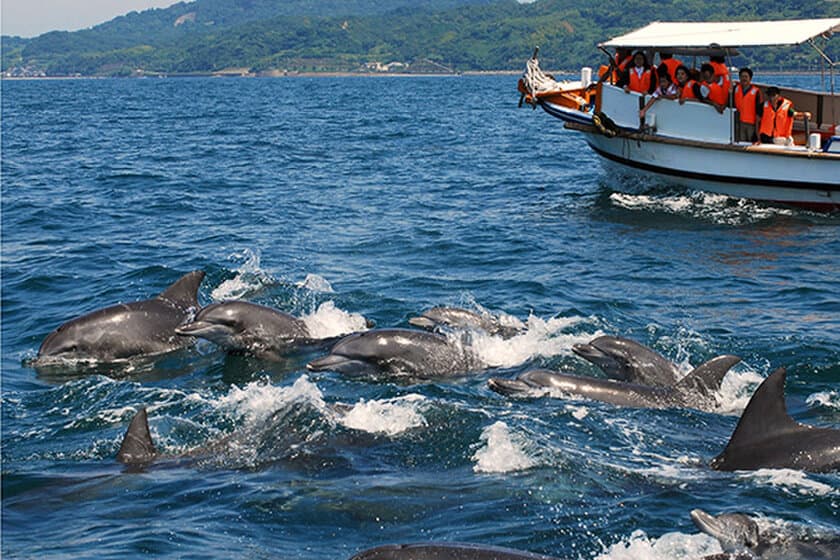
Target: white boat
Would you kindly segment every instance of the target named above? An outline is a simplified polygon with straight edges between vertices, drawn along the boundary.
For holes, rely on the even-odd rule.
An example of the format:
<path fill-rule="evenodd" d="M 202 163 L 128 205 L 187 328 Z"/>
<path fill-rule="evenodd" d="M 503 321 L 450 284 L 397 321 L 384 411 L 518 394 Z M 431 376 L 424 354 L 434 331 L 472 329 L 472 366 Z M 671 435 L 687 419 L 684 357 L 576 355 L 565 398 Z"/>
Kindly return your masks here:
<path fill-rule="evenodd" d="M 840 18 L 828 19 L 708 23 L 658 22 L 598 45 L 609 56 L 619 49 L 643 50 L 651 61 L 655 52 L 668 51 L 686 60 L 693 56 L 698 65 L 711 55 L 730 57 L 738 54 L 738 48 L 811 44 L 827 64 L 830 80 L 826 92 L 820 92 L 780 87 L 782 96 L 792 101 L 797 111 L 810 112 L 812 117 L 808 122 L 795 121 L 793 146 L 736 142 L 737 111 L 728 107 L 721 114 L 711 105 L 695 102 L 660 99 L 640 119 L 639 112 L 650 97 L 634 92 L 628 93 L 607 81 L 588 85 L 589 71 L 583 68 L 581 82 L 555 83 L 539 70 L 535 52 L 519 87 L 524 99 L 565 122 L 566 128 L 580 132 L 590 147 L 606 160 L 677 185 L 727 195 L 830 211 L 840 209 L 840 96 L 834 93 L 834 64 L 816 42 L 840 30 Z"/>

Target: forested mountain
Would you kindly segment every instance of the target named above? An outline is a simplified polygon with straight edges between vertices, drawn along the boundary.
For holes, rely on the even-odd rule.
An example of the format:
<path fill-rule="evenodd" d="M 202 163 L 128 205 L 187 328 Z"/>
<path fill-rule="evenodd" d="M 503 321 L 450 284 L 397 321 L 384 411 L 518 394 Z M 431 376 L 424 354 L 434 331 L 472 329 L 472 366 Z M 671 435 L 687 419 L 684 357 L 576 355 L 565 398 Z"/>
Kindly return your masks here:
<path fill-rule="evenodd" d="M 582 3 L 569 0 L 539 0 L 530 4 L 507 0 L 199 0 L 119 17 L 91 29 L 74 32 L 51 32 L 29 40 L 3 37 L 3 70 L 20 67 L 43 71 L 48 75 L 104 75 L 204 73 L 234 68 L 257 72 L 274 70 L 303 71 L 357 71 L 368 65 L 401 62 L 413 70 L 447 67 L 458 71 L 520 69 L 535 45 L 541 45 L 544 68 L 569 69 L 597 62 L 596 43 L 654 20 L 701 21 L 840 17 L 840 2 L 832 0 L 777 0 L 772 3 L 757 3 L 751 0 L 684 0 L 665 3 L 652 0 L 602 0 L 596 3 Z M 747 62 L 772 69 L 801 67 L 805 50 L 747 53 Z M 836 39 L 829 45 L 832 53 L 840 52 Z M 807 59 L 812 65 L 815 57 L 808 51 Z"/>

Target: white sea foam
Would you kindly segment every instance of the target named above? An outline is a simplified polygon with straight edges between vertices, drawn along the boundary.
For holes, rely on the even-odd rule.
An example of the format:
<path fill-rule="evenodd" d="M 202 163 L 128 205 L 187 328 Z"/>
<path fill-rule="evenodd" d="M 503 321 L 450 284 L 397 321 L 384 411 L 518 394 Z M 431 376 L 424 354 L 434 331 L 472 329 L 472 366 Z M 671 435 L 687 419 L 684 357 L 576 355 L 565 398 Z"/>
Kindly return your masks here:
<path fill-rule="evenodd" d="M 618 193 L 610 194 L 610 200 L 615 206 L 630 210 L 657 211 L 677 215 L 690 215 L 698 218 L 707 219 L 715 223 L 730 225 L 740 225 L 757 222 L 777 216 L 792 215 L 792 210 L 763 206 L 751 200 L 730 197 L 725 195 L 696 191 L 691 193 L 672 195 L 649 195 Z"/>
<path fill-rule="evenodd" d="M 309 380 L 308 376 L 303 375 L 290 386 L 274 386 L 266 379 L 248 383 L 243 389 L 233 385 L 228 393 L 215 401 L 215 407 L 233 410 L 239 415 L 244 416 L 246 421 L 254 423 L 264 420 L 279 409 L 296 402 L 305 402 L 322 411 L 328 410 L 319 388 Z"/>
<path fill-rule="evenodd" d="M 586 333 L 582 334 L 562 334 L 560 331 L 585 320 L 578 317 L 569 318 L 557 317 L 546 320 L 532 315 L 528 319 L 525 330 L 520 334 L 508 339 L 479 332 L 474 333 L 470 345 L 471 350 L 485 363 L 492 367 L 514 367 L 536 357 L 547 357 L 570 354 L 573 344 L 587 342 L 599 334 Z"/>
<path fill-rule="evenodd" d="M 806 401 L 809 406 L 818 406 L 830 408 L 836 410 L 840 410 L 840 392 L 836 391 L 825 391 L 823 392 L 815 393 L 809 396 Z"/>
<path fill-rule="evenodd" d="M 211 292 L 211 297 L 216 301 L 220 301 L 243 298 L 247 295 L 258 291 L 264 287 L 275 283 L 274 279 L 260 267 L 260 254 L 247 249 L 239 253 L 232 255 L 231 259 L 240 259 L 244 261 L 237 269 L 235 277 L 224 281 Z"/>
<path fill-rule="evenodd" d="M 738 415 L 745 409 L 756 388 L 765 379 L 761 375 L 753 371 L 736 371 L 732 370 L 727 373 L 722 382 L 717 396 L 718 404 L 716 411 L 721 414 Z"/>
<path fill-rule="evenodd" d="M 393 437 L 411 429 L 426 426 L 427 422 L 422 414 L 422 410 L 427 400 L 421 395 L 411 394 L 399 398 L 383 400 L 363 401 L 358 402 L 351 410 L 339 418 L 338 422 L 346 427 L 364 432 L 382 434 Z"/>
<path fill-rule="evenodd" d="M 800 470 L 786 469 L 759 469 L 755 471 L 743 474 L 742 477 L 781 488 L 791 493 L 796 493 L 802 495 L 817 496 L 840 495 L 840 490 L 830 485 L 809 478 L 808 474 Z"/>
<path fill-rule="evenodd" d="M 609 546 L 605 552 L 597 556 L 594 560 L 692 560 L 706 556 L 723 552 L 717 540 L 709 535 L 699 534 L 668 533 L 658 538 L 650 538 L 643 531 L 637 530 L 619 542 Z"/>
<path fill-rule="evenodd" d="M 571 413 L 574 418 L 578 420 L 582 420 L 589 415 L 589 408 L 585 406 L 566 405 L 565 408 L 566 411 Z"/>
<path fill-rule="evenodd" d="M 534 466 L 535 462 L 525 451 L 526 443 L 520 436 L 511 433 L 509 427 L 504 422 L 498 421 L 482 431 L 481 438 L 484 445 L 475 452 L 472 458 L 477 464 L 473 467 L 474 472 L 493 473 L 500 473 L 524 470 Z"/>
<path fill-rule="evenodd" d="M 312 292 L 323 293 L 335 293 L 331 285 L 326 279 L 319 275 L 315 274 L 307 274 L 304 280 L 296 283 L 296 287 L 306 289 Z"/>
<path fill-rule="evenodd" d="M 364 317 L 356 313 L 349 313 L 338 308 L 332 300 L 321 304 L 315 312 L 301 317 L 312 337 L 321 339 L 335 337 L 354 332 L 362 331 L 367 329 L 367 324 Z"/>

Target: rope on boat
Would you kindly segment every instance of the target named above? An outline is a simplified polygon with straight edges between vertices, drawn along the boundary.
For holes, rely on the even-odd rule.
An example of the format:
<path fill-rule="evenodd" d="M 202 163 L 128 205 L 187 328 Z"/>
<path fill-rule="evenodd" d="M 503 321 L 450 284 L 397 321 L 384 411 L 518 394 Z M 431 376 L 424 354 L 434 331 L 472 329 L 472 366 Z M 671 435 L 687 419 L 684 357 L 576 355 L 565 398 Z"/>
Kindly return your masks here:
<path fill-rule="evenodd" d="M 526 68 L 522 77 L 522 83 L 525 89 L 526 101 L 530 104 L 535 107 L 537 102 L 537 94 L 547 92 L 562 90 L 562 84 L 554 79 L 551 75 L 547 74 L 541 70 L 537 56 L 539 48 L 538 46 L 534 52 L 533 56 L 526 62 Z"/>

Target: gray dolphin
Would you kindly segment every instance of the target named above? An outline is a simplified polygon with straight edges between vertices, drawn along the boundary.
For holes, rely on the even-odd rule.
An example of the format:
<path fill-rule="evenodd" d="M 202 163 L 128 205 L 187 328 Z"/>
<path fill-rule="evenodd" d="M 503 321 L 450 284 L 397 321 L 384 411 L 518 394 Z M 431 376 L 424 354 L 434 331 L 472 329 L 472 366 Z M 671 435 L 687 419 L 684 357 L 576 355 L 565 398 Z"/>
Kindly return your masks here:
<path fill-rule="evenodd" d="M 716 407 L 715 392 L 719 389 L 722 379 L 732 366 L 741 360 L 735 356 L 720 356 L 701 365 L 670 387 L 651 386 L 633 383 L 582 376 L 564 374 L 546 370 L 534 370 L 526 371 L 515 379 L 490 378 L 487 385 L 493 390 L 505 395 L 532 396 L 554 391 L 617 405 L 644 408 L 660 408 L 681 407 L 692 408 L 705 411 L 713 411 Z"/>
<path fill-rule="evenodd" d="M 840 558 L 840 535 L 811 535 L 800 532 L 795 534 L 786 528 L 774 527 L 761 531 L 755 520 L 744 513 L 727 513 L 715 516 L 700 509 L 690 511 L 691 518 L 699 530 L 717 539 L 723 550 L 728 554 L 708 557 L 704 560 L 720 558 L 780 560 L 825 560 Z"/>
<path fill-rule="evenodd" d="M 632 340 L 620 337 L 606 335 L 594 339 L 588 343 L 574 345 L 572 349 L 574 353 L 602 369 L 606 375 L 612 379 L 655 386 L 672 386 L 680 377 L 680 372 L 676 365 L 653 350 Z"/>
<path fill-rule="evenodd" d="M 363 551 L 353 556 L 350 560 L 557 560 L 556 558 L 507 548 L 460 543 L 420 543 L 416 544 L 397 544 L 385 545 Z"/>
<path fill-rule="evenodd" d="M 431 331 L 436 331 L 442 328 L 463 329 L 482 330 L 492 335 L 498 335 L 505 338 L 509 338 L 521 332 L 521 329 L 511 326 L 502 324 L 499 318 L 487 313 L 482 313 L 457 307 L 434 307 L 425 311 L 419 316 L 410 318 L 408 324 Z"/>
<path fill-rule="evenodd" d="M 309 362 L 306 367 L 312 371 L 320 371 L 329 370 L 351 375 L 361 373 L 371 373 L 380 372 L 396 374 L 408 374 L 422 378 L 461 374 L 486 367 L 471 352 L 442 335 L 423 331 L 393 328 L 395 329 L 377 329 L 349 335 L 338 341 L 327 356 Z"/>
<path fill-rule="evenodd" d="M 179 326 L 176 330 L 178 335 L 204 338 L 213 342 L 229 352 L 248 352 L 260 358 L 278 360 L 286 353 L 299 346 L 314 343 L 305 324 L 301 319 L 269 307 L 241 301 L 228 301 L 208 305 L 200 310 L 192 322 Z"/>
<path fill-rule="evenodd" d="M 826 472 L 840 469 L 840 430 L 815 427 L 797 423 L 787 412 L 784 394 L 786 370 L 780 367 L 764 380 L 752 396 L 723 452 L 711 461 L 712 469 L 727 471 L 740 470 L 753 470 L 763 468 L 788 468 L 814 472 Z"/>
<path fill-rule="evenodd" d="M 197 290 L 206 273 L 196 270 L 185 275 L 159 295 L 152 299 L 111 306 L 76 318 L 63 324 L 45 338 L 40 347 L 34 364 L 39 365 L 61 360 L 72 360 L 110 362 L 128 359 L 137 356 L 153 355 L 171 351 L 191 344 L 192 340 L 176 335 L 175 328 L 188 321 L 198 309 Z"/>

